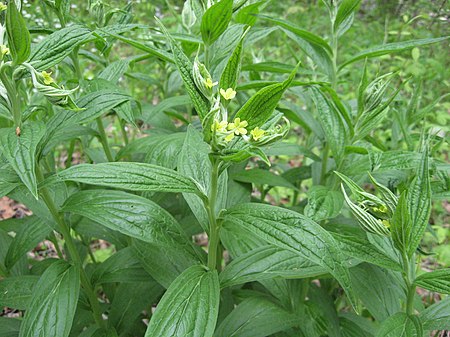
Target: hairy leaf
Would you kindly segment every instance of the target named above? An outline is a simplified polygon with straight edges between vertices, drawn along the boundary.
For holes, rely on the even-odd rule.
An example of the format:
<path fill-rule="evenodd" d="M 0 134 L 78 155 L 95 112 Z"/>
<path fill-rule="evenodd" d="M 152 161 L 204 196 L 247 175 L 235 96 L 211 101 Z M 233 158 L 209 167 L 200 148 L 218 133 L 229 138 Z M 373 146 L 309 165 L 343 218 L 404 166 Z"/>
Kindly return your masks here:
<path fill-rule="evenodd" d="M 13 65 L 19 65 L 26 61 L 30 57 L 31 38 L 30 34 L 26 26 L 25 20 L 16 5 L 16 1 L 9 1 L 6 14 L 6 31 L 8 38 L 8 45 L 13 61 Z"/>
<path fill-rule="evenodd" d="M 434 271 L 425 273 L 418 276 L 414 282 L 417 285 L 423 288 L 436 292 L 444 294 L 450 294 L 450 267 L 445 269 L 436 270 Z"/>
<path fill-rule="evenodd" d="M 233 0 L 221 0 L 206 10 L 202 17 L 201 25 L 200 29 L 204 43 L 209 46 L 210 45 L 217 40 L 220 36 L 227 28 L 232 16 L 232 12 Z"/>

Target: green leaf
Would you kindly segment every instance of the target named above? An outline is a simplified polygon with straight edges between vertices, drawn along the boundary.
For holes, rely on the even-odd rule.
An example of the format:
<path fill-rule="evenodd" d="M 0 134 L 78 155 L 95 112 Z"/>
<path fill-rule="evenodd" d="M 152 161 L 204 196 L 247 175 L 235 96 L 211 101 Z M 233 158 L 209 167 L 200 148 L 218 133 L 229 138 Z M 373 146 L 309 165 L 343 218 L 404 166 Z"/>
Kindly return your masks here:
<path fill-rule="evenodd" d="M 128 95 L 115 90 L 104 89 L 87 94 L 76 100 L 76 105 L 83 110 L 77 113 L 71 121 L 71 123 L 84 123 L 92 121 L 99 117 L 103 114 L 108 112 L 114 108 L 117 107 L 125 102 L 130 101 L 132 98 Z"/>
<path fill-rule="evenodd" d="M 29 306 L 31 297 L 34 289 L 39 279 L 39 276 L 24 275 L 18 276 L 8 277 L 0 281 L 0 306 L 4 307 L 8 307 L 20 310 L 27 310 Z"/>
<path fill-rule="evenodd" d="M 192 266 L 181 274 L 171 285 L 160 301 L 147 329 L 145 336 L 150 337 L 156 336 L 161 337 L 212 337 L 214 333 L 218 313 L 220 294 L 218 275 L 216 271 L 208 271 L 202 266 Z"/>
<path fill-rule="evenodd" d="M 239 171 L 232 174 L 231 177 L 235 181 L 247 183 L 254 183 L 257 187 L 262 185 L 275 186 L 280 186 L 290 188 L 295 190 L 298 188 L 292 184 L 280 175 L 275 174 L 270 171 L 257 168 L 254 169 Z"/>
<path fill-rule="evenodd" d="M 420 164 L 416 172 L 416 176 L 412 183 L 408 189 L 407 196 L 408 210 L 411 223 L 410 235 L 408 239 L 407 252 L 408 256 L 412 256 L 418 246 L 427 227 L 431 211 L 431 189 L 429 177 L 429 170 L 428 149 L 426 145 L 425 151 L 423 151 Z"/>
<path fill-rule="evenodd" d="M 210 45 L 217 40 L 220 36 L 227 28 L 232 16 L 232 12 L 233 0 L 221 0 L 209 8 L 208 8 L 202 17 L 201 25 L 200 29 L 204 43 L 209 46 Z"/>
<path fill-rule="evenodd" d="M 0 337 L 17 337 L 19 333 L 20 329 L 21 319 L 10 318 L 4 317 L 0 317 L 0 325 L 2 328 L 0 331 Z"/>
<path fill-rule="evenodd" d="M 208 100 L 199 90 L 196 86 L 193 77 L 193 64 L 178 45 L 161 22 L 158 19 L 157 22 L 169 41 L 172 51 L 175 63 L 179 71 L 181 77 L 183 81 L 194 106 L 201 120 L 207 115 L 210 109 L 210 104 Z"/>
<path fill-rule="evenodd" d="M 298 255 L 290 250 L 286 250 L 273 246 L 263 246 L 254 249 L 236 258 L 221 272 L 220 277 L 221 287 L 223 288 L 254 281 L 276 278 L 302 278 L 313 277 L 328 273 L 326 269 Z"/>
<path fill-rule="evenodd" d="M 336 217 L 340 212 L 342 208 L 344 200 L 342 194 L 337 191 L 332 190 L 325 186 L 316 185 L 311 187 L 308 192 L 308 203 L 304 210 L 304 214 L 315 221 L 319 221 Z"/>
<path fill-rule="evenodd" d="M 442 269 L 433 271 L 422 274 L 416 278 L 414 282 L 416 285 L 429 290 L 443 294 L 450 294 L 450 268 L 445 268 L 447 269 Z"/>
<path fill-rule="evenodd" d="M 441 299 L 439 302 L 435 303 L 420 313 L 420 318 L 423 323 L 424 330 L 450 330 L 450 297 L 446 297 L 445 299 Z"/>
<path fill-rule="evenodd" d="M 384 321 L 381 325 L 375 337 L 422 337 L 423 333 L 421 329 L 420 321 L 416 323 L 414 318 L 402 312 L 398 312 Z"/>
<path fill-rule="evenodd" d="M 330 102 L 322 92 L 317 87 L 311 87 L 310 90 L 312 94 L 312 98 L 316 106 L 318 113 L 318 118 L 325 133 L 326 139 L 329 145 L 338 162 L 343 153 L 347 138 L 347 132 L 343 121 L 337 109 L 332 102 Z"/>
<path fill-rule="evenodd" d="M 396 271 L 402 271 L 402 268 L 398 261 L 395 261 L 371 244 L 370 241 L 360 237 L 333 233 L 334 238 L 336 239 L 339 245 L 344 253 L 357 259 L 363 261 L 385 268 L 387 268 Z"/>
<path fill-rule="evenodd" d="M 239 110 L 235 117 L 248 122 L 248 129 L 251 130 L 257 127 L 261 127 L 271 116 L 274 110 L 277 106 L 283 94 L 294 79 L 298 67 L 298 65 L 284 82 L 278 83 L 265 87 L 252 96 Z"/>
<path fill-rule="evenodd" d="M 239 76 L 241 68 L 241 63 L 243 44 L 244 38 L 248 29 L 242 35 L 237 45 L 227 63 L 222 73 L 219 84 L 219 88 L 225 89 L 230 88 L 236 89 Z"/>
<path fill-rule="evenodd" d="M 352 283 L 356 294 L 363 304 L 376 320 L 384 320 L 401 310 L 401 301 L 405 299 L 405 295 L 401 286 L 402 280 L 399 273 L 395 273 L 385 269 L 380 268 L 376 266 L 367 264 L 361 264 L 349 270 L 352 276 Z"/>
<path fill-rule="evenodd" d="M 436 43 L 447 40 L 450 37 L 442 37 L 438 38 L 430 38 L 414 40 L 407 41 L 401 42 L 388 43 L 383 45 L 370 48 L 363 51 L 355 55 L 351 59 L 340 66 L 338 70 L 341 70 L 348 65 L 362 59 L 371 58 L 402 51 L 410 49 L 417 47 L 431 44 Z"/>
<path fill-rule="evenodd" d="M 19 337 L 52 336 L 65 337 L 69 336 L 77 305 L 80 286 L 80 279 L 78 267 L 69 265 L 68 263 L 62 260 L 57 260 L 43 273 L 34 289 L 29 308 L 26 312 L 25 317 L 22 323 Z"/>
<path fill-rule="evenodd" d="M 13 62 L 13 65 L 19 65 L 26 61 L 29 58 L 31 50 L 31 37 L 26 25 L 25 21 L 23 17 L 17 7 L 15 1 L 9 1 L 6 14 L 6 31 L 8 39 L 8 47 L 9 47 Z"/>
<path fill-rule="evenodd" d="M 9 269 L 14 266 L 14 264 L 28 252 L 32 250 L 38 243 L 42 241 L 51 233 L 52 229 L 47 222 L 35 216 L 29 216 L 24 219 L 24 223 L 16 233 L 14 239 L 9 247 L 7 254 L 5 258 L 5 266 Z"/>
<path fill-rule="evenodd" d="M 345 265 L 345 258 L 341 252 L 337 243 L 329 233 L 313 221 L 293 211 L 269 205 L 259 204 L 241 204 L 229 209 L 223 213 L 224 221 L 223 226 L 231 229 L 236 232 L 247 231 L 272 244 L 284 249 L 290 250 L 327 269 L 340 283 L 342 287 L 346 290 L 348 297 L 355 308 L 356 301 L 353 296 L 349 271 Z"/>
<path fill-rule="evenodd" d="M 41 122 L 33 122 L 24 125 L 21 127 L 20 136 L 16 135 L 16 128 L 1 129 L 0 136 L 0 151 L 5 157 L 16 172 L 22 181 L 36 199 L 38 198 L 36 174 L 35 173 L 36 158 L 35 158 L 37 146 L 45 133 L 45 125 Z"/>
<path fill-rule="evenodd" d="M 60 172 L 46 180 L 46 185 L 61 181 L 74 181 L 82 183 L 136 191 L 173 192 L 183 192 L 201 194 L 196 185 L 192 180 L 172 170 L 162 167 L 150 164 L 131 162 L 115 162 L 117 163 L 85 164 L 77 165 Z"/>
<path fill-rule="evenodd" d="M 217 329 L 215 333 L 215 337 L 265 337 L 287 329 L 300 323 L 300 318 L 268 299 L 261 297 L 252 297 L 244 300 L 227 316 Z"/>
<path fill-rule="evenodd" d="M 91 31 L 86 27 L 79 25 L 74 25 L 69 27 L 63 28 L 55 32 L 47 37 L 32 48 L 32 52 L 30 58 L 31 65 L 39 71 L 46 70 L 58 64 L 72 52 L 77 47 L 93 39 Z"/>
<path fill-rule="evenodd" d="M 185 254 L 196 255 L 197 251 L 181 227 L 169 213 L 157 204 L 145 198 L 121 191 L 103 190 L 85 190 L 76 193 L 69 197 L 62 208 L 63 211 L 70 212 L 86 217 L 108 228 L 149 243 L 162 249 L 172 246 L 185 250 Z"/>
<path fill-rule="evenodd" d="M 19 178 L 13 169 L 9 167 L 5 168 L 0 169 L 0 198 L 7 195 L 17 187 L 20 185 L 20 180 Z"/>
<path fill-rule="evenodd" d="M 358 6 L 360 4 L 361 0 L 343 0 L 339 6 L 334 23 L 334 31 L 337 32 L 342 24 L 352 15 Z"/>

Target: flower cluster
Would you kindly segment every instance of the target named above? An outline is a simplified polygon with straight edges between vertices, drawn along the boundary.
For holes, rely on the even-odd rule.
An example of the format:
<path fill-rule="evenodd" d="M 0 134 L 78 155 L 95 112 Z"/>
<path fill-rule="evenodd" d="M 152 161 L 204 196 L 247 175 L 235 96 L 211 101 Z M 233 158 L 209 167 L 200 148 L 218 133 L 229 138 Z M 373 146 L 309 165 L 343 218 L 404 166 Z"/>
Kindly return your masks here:
<path fill-rule="evenodd" d="M 246 141 L 250 139 L 257 141 L 264 135 L 265 131 L 257 127 L 250 131 L 251 138 L 247 137 L 248 131 L 246 128 L 248 126 L 248 122 L 239 118 L 235 118 L 233 122 L 229 123 L 225 120 L 219 121 L 216 118 L 211 126 L 211 130 L 216 136 L 219 140 L 223 139 L 227 143 L 234 139 L 235 136 L 243 136 Z"/>
<path fill-rule="evenodd" d="M 5 11 L 7 9 L 7 5 L 2 2 L 0 2 L 0 12 Z"/>

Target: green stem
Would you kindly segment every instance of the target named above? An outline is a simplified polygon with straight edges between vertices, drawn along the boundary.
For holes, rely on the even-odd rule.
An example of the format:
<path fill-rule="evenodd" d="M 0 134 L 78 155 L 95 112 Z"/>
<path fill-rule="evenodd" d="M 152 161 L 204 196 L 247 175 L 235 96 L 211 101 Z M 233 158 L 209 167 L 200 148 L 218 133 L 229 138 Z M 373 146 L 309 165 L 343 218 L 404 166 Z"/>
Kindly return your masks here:
<path fill-rule="evenodd" d="M 114 160 L 110 148 L 108 144 L 107 137 L 103 124 L 101 117 L 98 117 L 96 120 L 98 128 L 100 141 L 102 145 L 106 156 L 109 162 L 113 162 Z"/>
<path fill-rule="evenodd" d="M 403 265 L 404 269 L 403 275 L 406 286 L 407 291 L 406 312 L 409 316 L 414 314 L 414 300 L 416 292 L 416 287 L 414 284 L 415 279 L 414 256 L 410 259 L 404 254 L 402 254 Z"/>
<path fill-rule="evenodd" d="M 58 209 L 46 187 L 42 187 L 40 191 L 42 199 L 47 207 L 58 226 L 60 232 L 63 236 L 71 259 L 75 265 L 79 268 L 80 272 L 81 285 L 84 288 L 89 300 L 95 321 L 99 327 L 106 328 L 105 322 L 102 318 L 102 312 L 96 295 L 92 287 L 88 277 L 83 267 L 83 264 L 74 242 L 71 236 L 69 228 L 59 213 Z M 38 163 L 36 166 L 36 174 L 39 182 L 43 182 L 44 178 Z"/>
<path fill-rule="evenodd" d="M 65 258 L 64 257 L 61 250 L 56 237 L 53 231 L 49 236 L 49 240 L 53 243 L 54 246 L 58 256 L 61 259 Z"/>
<path fill-rule="evenodd" d="M 75 141 L 76 141 L 75 139 L 71 141 L 70 144 L 68 151 L 67 157 L 65 165 L 66 169 L 67 168 L 71 167 L 72 163 L 72 159 L 74 151 L 75 145 Z"/>
<path fill-rule="evenodd" d="M 127 145 L 129 144 L 129 140 L 126 129 L 125 130 L 125 125 L 126 125 L 125 121 L 119 119 L 120 127 L 122 134 L 125 145 Z"/>
<path fill-rule="evenodd" d="M 215 212 L 217 195 L 218 189 L 218 177 L 219 161 L 215 159 L 212 162 L 211 183 L 210 187 L 211 187 L 209 199 L 206 209 L 207 209 L 209 221 L 210 229 L 209 234 L 208 257 L 208 268 L 212 270 L 217 269 L 218 250 L 219 240 L 219 227 L 217 221 Z"/>
<path fill-rule="evenodd" d="M 323 150 L 323 154 L 321 163 L 321 172 L 320 183 L 323 185 L 325 185 L 325 181 L 327 170 L 327 166 L 330 149 L 328 142 L 327 142 Z"/>
<path fill-rule="evenodd" d="M 205 44 L 204 57 L 204 62 L 206 69 L 208 69 L 209 72 L 209 56 L 210 58 L 209 54 L 210 50 L 209 46 Z"/>
<path fill-rule="evenodd" d="M 6 64 L 1 67 L 0 72 L 0 79 L 4 86 L 7 92 L 7 95 L 11 105 L 11 110 L 15 126 L 20 128 L 22 120 L 21 113 L 20 103 L 20 99 L 17 92 L 16 86 L 12 77 L 10 78 L 6 72 L 6 69 L 10 67 Z"/>

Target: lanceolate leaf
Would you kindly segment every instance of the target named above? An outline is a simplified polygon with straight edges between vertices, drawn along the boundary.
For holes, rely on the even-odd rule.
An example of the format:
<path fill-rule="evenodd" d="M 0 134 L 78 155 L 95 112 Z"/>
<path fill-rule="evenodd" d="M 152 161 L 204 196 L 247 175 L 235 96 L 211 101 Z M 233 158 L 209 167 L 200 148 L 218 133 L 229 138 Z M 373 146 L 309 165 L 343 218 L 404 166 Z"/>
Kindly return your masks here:
<path fill-rule="evenodd" d="M 37 187 L 37 182 L 35 173 L 36 151 L 37 147 L 45 132 L 45 125 L 40 122 L 31 122 L 23 126 L 20 131 L 20 136 L 18 136 L 16 128 L 3 129 L 0 133 L 0 151 L 5 157 L 16 172 L 22 181 L 31 192 L 35 198 L 38 198 Z"/>
<path fill-rule="evenodd" d="M 219 88 L 225 88 L 223 89 L 231 88 L 236 89 L 239 76 L 241 68 L 241 57 L 243 46 L 243 42 L 247 31 L 241 36 L 241 38 L 239 42 L 228 61 L 226 66 L 221 76 L 219 84 Z"/>
<path fill-rule="evenodd" d="M 265 337 L 287 329 L 297 324 L 302 320 L 299 317 L 283 308 L 279 305 L 263 297 L 253 297 L 245 300 L 238 305 L 225 319 L 218 328 L 215 334 L 216 337 Z"/>
<path fill-rule="evenodd" d="M 166 36 L 170 43 L 175 63 L 176 64 L 189 95 L 196 110 L 201 120 L 206 116 L 209 111 L 210 107 L 210 103 L 197 88 L 194 81 L 192 72 L 193 68 L 193 64 L 178 45 L 174 39 L 170 35 L 166 29 L 158 19 L 157 21 L 163 32 Z"/>
<path fill-rule="evenodd" d="M 257 281 L 279 277 L 288 278 L 301 278 L 312 277 L 327 273 L 327 269 L 316 264 L 307 259 L 301 257 L 296 253 L 289 250 L 282 249 L 275 246 L 263 246 L 252 250 L 245 254 L 239 256 L 230 263 L 220 274 L 221 287 L 227 287 L 253 281 Z"/>
<path fill-rule="evenodd" d="M 192 266 L 180 275 L 169 288 L 160 301 L 147 329 L 145 337 L 212 337 L 214 333 L 218 313 L 220 294 L 218 275 L 216 271 L 208 271 L 202 266 Z"/>
<path fill-rule="evenodd" d="M 408 246 L 406 247 L 408 255 L 410 256 L 414 253 L 420 242 L 427 226 L 431 210 L 431 190 L 429 176 L 428 148 L 426 148 L 422 155 L 422 159 L 417 171 L 416 176 L 409 188 L 407 194 L 408 211 L 411 222 L 410 236 L 408 242 Z"/>
<path fill-rule="evenodd" d="M 190 240 L 184 232 L 182 228 L 170 214 L 158 205 L 148 199 L 121 191 L 99 190 L 85 190 L 74 194 L 66 201 L 62 209 L 66 211 L 81 215 L 99 223 L 102 225 L 127 235 L 163 248 L 176 247 L 185 249 L 187 254 L 195 256 L 196 252 Z"/>
<path fill-rule="evenodd" d="M 201 26 L 200 31 L 201 29 L 202 39 L 206 45 L 210 45 L 217 40 L 220 36 L 227 28 L 232 16 L 232 12 L 233 0 L 221 0 L 207 10 L 202 17 Z"/>
<path fill-rule="evenodd" d="M 420 318 L 423 323 L 424 330 L 450 330 L 450 297 L 447 297 L 432 305 L 420 313 Z"/>
<path fill-rule="evenodd" d="M 30 58 L 30 63 L 38 70 L 45 70 L 59 63 L 66 57 L 78 46 L 92 39 L 92 32 L 86 27 L 79 25 L 75 25 L 61 29 L 50 35 L 32 48 L 32 52 Z"/>
<path fill-rule="evenodd" d="M 8 38 L 8 45 L 13 60 L 13 64 L 17 65 L 21 64 L 26 61 L 30 55 L 31 39 L 30 34 L 27 28 L 23 17 L 17 7 L 15 1 L 9 1 L 6 14 L 6 30 Z"/>
<path fill-rule="evenodd" d="M 20 310 L 28 310 L 30 300 L 34 289 L 39 279 L 39 276 L 23 275 L 20 276 L 10 277 L 4 279 L 0 281 L 0 306 L 4 307 L 8 307 Z"/>
<path fill-rule="evenodd" d="M 269 205 L 257 204 L 244 204 L 233 207 L 224 213 L 224 227 L 232 227 L 232 231 L 248 231 L 264 240 L 281 248 L 290 250 L 327 269 L 341 284 L 346 291 L 349 299 L 354 306 L 356 302 L 353 296 L 349 272 L 344 263 L 345 258 L 342 254 L 337 243 L 329 233 L 313 221 L 296 212 Z"/>
<path fill-rule="evenodd" d="M 334 22 L 334 32 L 338 31 L 340 26 L 351 16 L 358 6 L 360 4 L 361 0 L 344 0 L 339 6 L 335 21 Z"/>
<path fill-rule="evenodd" d="M 298 67 L 297 66 L 286 81 L 268 86 L 260 90 L 247 101 L 236 114 L 237 117 L 248 122 L 248 129 L 252 129 L 256 127 L 261 127 L 271 116 L 274 110 L 278 104 L 285 90 L 287 89 L 294 78 Z"/>
<path fill-rule="evenodd" d="M 31 299 L 30 306 L 26 312 L 24 320 L 21 325 L 19 337 L 54 336 L 66 337 L 69 336 L 77 305 L 80 285 L 79 272 L 76 266 L 72 266 L 63 260 L 58 260 L 51 265 L 41 276 L 35 288 Z"/>
<path fill-rule="evenodd" d="M 441 293 L 446 294 L 450 294 L 450 268 L 438 270 L 422 274 L 414 281 L 415 284 L 421 287 L 432 291 Z"/>
<path fill-rule="evenodd" d="M 409 316 L 403 312 L 399 312 L 384 321 L 377 332 L 376 337 L 419 337 L 423 336 L 422 326 L 420 322 L 416 316 Z"/>
<path fill-rule="evenodd" d="M 431 44 L 436 43 L 447 40 L 449 37 L 441 37 L 439 38 L 430 38 L 414 40 L 407 41 L 390 43 L 383 45 L 370 48 L 359 53 L 351 59 L 340 66 L 339 71 L 345 67 L 350 64 L 362 59 L 371 58 L 393 53 L 414 48 L 417 47 Z"/>
<path fill-rule="evenodd" d="M 172 170 L 162 167 L 150 164 L 125 162 L 116 162 L 118 163 L 85 164 L 81 164 L 62 171 L 47 180 L 46 184 L 50 184 L 56 181 L 74 181 L 82 183 L 123 189 L 135 191 L 175 192 L 184 192 L 201 194 L 196 185 L 192 180 Z"/>

